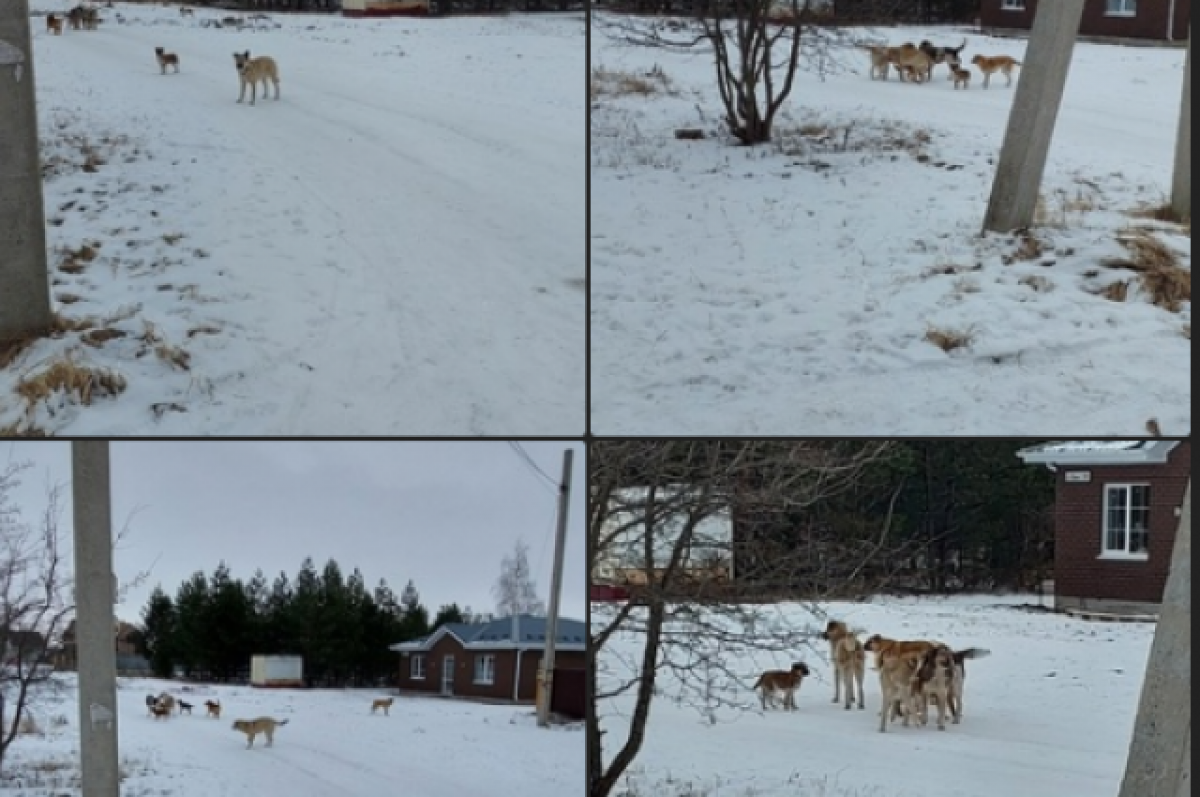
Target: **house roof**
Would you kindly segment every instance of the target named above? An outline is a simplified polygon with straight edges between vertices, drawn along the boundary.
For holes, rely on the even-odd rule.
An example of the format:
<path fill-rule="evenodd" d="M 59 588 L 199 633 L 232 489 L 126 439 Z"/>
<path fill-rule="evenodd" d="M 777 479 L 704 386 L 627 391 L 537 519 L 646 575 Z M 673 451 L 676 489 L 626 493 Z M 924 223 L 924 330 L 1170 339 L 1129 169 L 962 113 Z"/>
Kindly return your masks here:
<path fill-rule="evenodd" d="M 447 624 L 440 627 L 433 633 L 423 638 L 389 646 L 390 650 L 401 652 L 423 651 L 428 650 L 443 636 L 452 635 L 467 649 L 477 650 L 500 649 L 538 649 L 545 646 L 547 631 L 547 618 L 529 615 L 520 615 L 515 624 L 512 617 L 503 618 L 480 624 Z M 576 620 L 559 617 L 556 636 L 556 650 L 586 650 L 586 623 Z M 517 630 L 514 639 L 514 624 Z"/>
<path fill-rule="evenodd" d="M 1065 465 L 1114 465 L 1137 464 L 1166 464 L 1170 452 L 1179 445 L 1180 441 L 1166 440 L 1125 440 L 1121 441 L 1101 440 L 1097 441 L 1068 441 L 1044 444 L 1022 449 L 1016 453 L 1026 464 L 1044 464 L 1048 466 Z"/>

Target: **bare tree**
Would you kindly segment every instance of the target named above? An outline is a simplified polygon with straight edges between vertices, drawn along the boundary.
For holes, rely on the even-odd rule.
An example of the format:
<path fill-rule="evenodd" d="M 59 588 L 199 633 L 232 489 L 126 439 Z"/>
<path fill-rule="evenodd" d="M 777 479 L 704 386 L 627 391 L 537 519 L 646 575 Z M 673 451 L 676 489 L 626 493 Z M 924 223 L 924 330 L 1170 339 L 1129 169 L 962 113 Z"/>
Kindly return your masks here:
<path fill-rule="evenodd" d="M 807 530 L 798 528 L 792 544 L 784 538 L 744 539 L 734 532 L 744 514 L 795 512 L 864 485 L 864 473 L 890 456 L 891 442 L 661 441 L 596 441 L 589 449 L 589 572 L 612 572 L 615 561 L 628 576 L 629 598 L 614 603 L 593 603 L 591 613 L 591 709 L 587 736 L 591 797 L 608 797 L 640 752 L 653 699 L 670 697 L 694 706 L 708 722 L 717 722 L 723 713 L 748 710 L 750 674 L 740 668 L 755 657 L 791 661 L 817 637 L 823 616 L 816 601 L 833 593 L 841 580 L 862 571 L 870 562 L 891 557 L 890 512 L 878 528 L 849 530 L 834 544 L 814 549 L 798 542 Z M 801 579 L 807 598 L 805 620 L 779 606 L 759 602 L 760 588 L 732 573 L 730 578 L 714 577 L 713 560 L 732 561 L 748 547 L 762 547 L 754 579 L 775 585 Z M 633 697 L 625 735 L 605 761 L 605 715 L 614 697 Z M 730 528 L 723 541 L 712 525 L 726 520 Z M 894 506 L 899 489 L 892 492 L 889 506 Z"/>
<path fill-rule="evenodd" d="M 7 752 L 27 721 L 29 704 L 36 691 L 49 680 L 52 672 L 47 660 L 48 648 L 61 631 L 73 608 L 68 597 L 71 581 L 62 560 L 60 526 L 62 487 L 49 488 L 46 506 L 36 527 L 24 522 L 21 511 L 10 502 L 10 495 L 26 465 L 10 464 L 0 472 L 0 657 L 0 769 Z"/>
<path fill-rule="evenodd" d="M 528 561 L 528 545 L 520 538 L 516 543 L 512 554 L 504 557 L 500 575 L 493 589 L 493 594 L 497 602 L 496 607 L 497 615 L 503 617 L 521 614 L 541 615 L 545 613 L 545 603 L 538 597 L 535 582 Z"/>
<path fill-rule="evenodd" d="M 849 34 L 830 24 L 829 3 L 822 0 L 685 0 L 683 16 L 673 18 L 599 17 L 592 25 L 627 43 L 678 50 L 706 50 L 712 54 L 726 127 L 738 144 L 755 145 L 771 141 L 775 119 L 793 90 L 796 73 L 803 61 L 824 73 L 838 68 L 837 46 L 850 43 Z M 654 5 L 671 7 L 665 0 Z"/>

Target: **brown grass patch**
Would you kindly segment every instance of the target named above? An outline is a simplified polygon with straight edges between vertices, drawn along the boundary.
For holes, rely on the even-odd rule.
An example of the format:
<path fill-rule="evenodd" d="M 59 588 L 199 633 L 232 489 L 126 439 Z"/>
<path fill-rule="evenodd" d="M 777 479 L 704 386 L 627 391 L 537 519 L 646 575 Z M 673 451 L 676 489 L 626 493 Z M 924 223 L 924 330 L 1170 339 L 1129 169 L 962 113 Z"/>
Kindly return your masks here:
<path fill-rule="evenodd" d="M 925 339 L 945 352 L 949 353 L 957 349 L 969 347 L 974 340 L 975 334 L 973 329 L 961 330 L 954 330 L 931 327 L 926 330 Z"/>
<path fill-rule="evenodd" d="M 661 94 L 674 94 L 675 90 L 672 82 L 660 66 L 656 65 L 647 71 L 638 73 L 607 69 L 603 67 L 593 67 L 589 84 L 590 98 L 594 100 L 599 98 L 636 96 L 649 97 Z"/>
<path fill-rule="evenodd" d="M 1155 205 L 1139 207 L 1129 212 L 1130 217 L 1161 222 L 1180 226 L 1190 238 L 1190 231 L 1191 221 L 1190 217 L 1184 217 L 1177 214 L 1169 201 Z"/>
<path fill-rule="evenodd" d="M 110 328 L 102 328 L 88 331 L 82 337 L 83 342 L 93 347 L 98 348 L 108 341 L 127 336 L 126 332 L 118 329 Z"/>
<path fill-rule="evenodd" d="M 15 390 L 31 406 L 49 398 L 59 391 L 77 399 L 79 404 L 90 406 L 95 398 L 119 395 L 127 386 L 125 378 L 115 372 L 80 365 L 63 356 L 38 374 L 20 379 Z"/>
<path fill-rule="evenodd" d="M 1022 277 L 1018 280 L 1018 284 L 1029 287 L 1035 291 L 1045 293 L 1052 291 L 1054 287 L 1053 283 L 1046 277 L 1039 275 L 1028 275 Z"/>
<path fill-rule="evenodd" d="M 1110 284 L 1099 290 L 1098 294 L 1104 298 L 1116 302 L 1126 302 L 1131 281 L 1119 281 Z"/>
<path fill-rule="evenodd" d="M 143 320 L 144 329 L 141 340 L 151 347 L 158 358 L 173 367 L 186 371 L 190 370 L 190 353 L 183 349 L 168 342 L 153 323 Z"/>
<path fill-rule="evenodd" d="M 200 335 L 215 335 L 220 334 L 222 328 L 211 325 L 200 325 L 200 326 L 189 329 L 187 333 L 187 337 L 190 338 Z"/>
<path fill-rule="evenodd" d="M 1179 312 L 1185 302 L 1190 302 L 1191 268 L 1184 268 L 1180 255 L 1148 230 L 1138 229 L 1123 231 L 1117 238 L 1130 254 L 1127 258 L 1114 258 L 1102 262 L 1105 267 L 1128 269 L 1135 272 L 1143 289 L 1148 293 L 1153 304 L 1171 312 Z"/>
<path fill-rule="evenodd" d="M 0 369 L 6 368 L 19 357 L 21 353 L 38 340 L 44 338 L 57 338 L 68 332 L 85 330 L 91 328 L 95 324 L 95 320 L 89 317 L 79 318 L 69 318 L 56 313 L 52 317 L 51 324 L 48 329 L 35 331 L 18 337 L 0 338 Z"/>

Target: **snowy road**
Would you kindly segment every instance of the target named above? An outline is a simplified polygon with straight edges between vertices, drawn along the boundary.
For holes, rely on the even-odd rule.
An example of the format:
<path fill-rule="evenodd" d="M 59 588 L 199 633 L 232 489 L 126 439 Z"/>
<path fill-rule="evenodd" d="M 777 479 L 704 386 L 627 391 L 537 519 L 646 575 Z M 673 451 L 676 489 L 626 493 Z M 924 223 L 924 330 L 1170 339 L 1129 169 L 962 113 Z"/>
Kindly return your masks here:
<path fill-rule="evenodd" d="M 170 277 L 196 284 L 213 299 L 206 318 L 223 332 L 193 342 L 194 378 L 172 400 L 188 399 L 187 412 L 164 415 L 156 433 L 263 434 L 580 434 L 584 427 L 585 334 L 584 291 L 585 164 L 582 23 L 570 18 L 364 22 L 318 17 L 288 17 L 280 30 L 241 33 L 202 27 L 201 20 L 179 20 L 172 8 L 123 9 L 97 32 L 35 39 L 43 128 L 53 116 L 73 111 L 98 130 L 122 131 L 143 145 L 154 162 L 118 165 L 122 178 L 168 184 L 147 199 L 131 191 L 123 209 L 144 220 L 152 209 L 207 256 Z M 283 98 L 238 106 L 233 50 L 273 55 L 279 63 Z M 68 430 L 79 433 L 144 431 L 149 417 L 137 406 L 132 413 L 83 413 Z M 70 216 L 60 232 L 69 246 L 81 233 L 111 237 L 112 212 L 88 225 Z M 160 75 L 152 53 L 156 45 L 180 54 L 181 74 Z M 109 285 L 111 302 L 131 299 Z M 59 198 L 49 186 L 48 216 Z"/>

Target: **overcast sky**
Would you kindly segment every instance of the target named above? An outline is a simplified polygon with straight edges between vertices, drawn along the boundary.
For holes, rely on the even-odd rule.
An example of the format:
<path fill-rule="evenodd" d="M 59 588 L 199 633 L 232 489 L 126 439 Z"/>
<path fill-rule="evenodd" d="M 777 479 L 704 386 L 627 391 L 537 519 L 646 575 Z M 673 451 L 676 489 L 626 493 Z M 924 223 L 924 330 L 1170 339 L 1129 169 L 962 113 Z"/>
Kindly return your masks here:
<path fill-rule="evenodd" d="M 552 568 L 557 491 L 565 448 L 575 449 L 561 607 L 563 616 L 584 621 L 585 591 L 584 514 L 586 463 L 582 444 L 571 442 L 524 442 L 519 445 L 549 478 L 542 477 L 506 442 L 115 442 L 110 444 L 114 535 L 128 521 L 128 535 L 116 552 L 116 573 L 123 583 L 142 570 L 152 571 L 146 585 L 130 590 L 115 610 L 119 618 L 136 622 L 155 583 L 173 596 L 179 584 L 199 569 L 210 574 L 223 559 L 236 577 L 247 579 L 260 567 L 271 581 L 282 569 L 292 579 L 306 555 L 312 557 L 319 571 L 330 557 L 338 561 L 345 575 L 358 566 L 370 591 L 383 577 L 398 595 L 411 578 L 432 615 L 440 605 L 455 602 L 481 612 L 494 611 L 493 589 L 504 557 L 522 537 L 528 544 L 539 595 L 548 602 Z M 72 444 L 59 442 L 0 442 L 0 469 L 13 462 L 32 462 L 11 498 L 24 512 L 25 521 L 38 522 L 48 483 L 70 484 Z M 68 489 L 61 519 L 68 550 L 71 544 L 72 511 Z"/>

